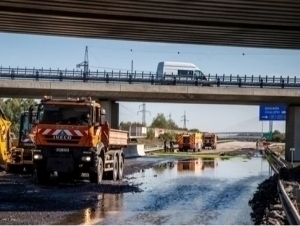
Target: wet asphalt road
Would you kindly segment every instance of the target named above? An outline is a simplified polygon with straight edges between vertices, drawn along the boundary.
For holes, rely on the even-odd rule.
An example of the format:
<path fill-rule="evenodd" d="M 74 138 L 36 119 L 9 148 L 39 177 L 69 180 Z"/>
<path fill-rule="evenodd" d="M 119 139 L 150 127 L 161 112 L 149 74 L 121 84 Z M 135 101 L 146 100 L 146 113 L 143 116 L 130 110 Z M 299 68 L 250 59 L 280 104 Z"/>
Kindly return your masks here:
<path fill-rule="evenodd" d="M 143 184 L 139 186 L 144 190 L 142 193 L 103 196 L 99 198 L 105 204 L 97 208 L 86 210 L 84 215 L 85 223 L 90 224 L 201 224 L 249 224 L 253 224 L 250 216 L 251 208 L 247 205 L 259 183 L 269 177 L 267 161 L 258 158 L 246 159 L 236 158 L 238 159 L 224 160 L 217 159 L 213 161 L 201 160 L 175 163 L 174 165 L 167 165 L 163 167 L 158 167 L 134 174 L 131 180 Z"/>
<path fill-rule="evenodd" d="M 44 186 L 37 185 L 35 179 L 28 175 L 21 175 L 7 174 L 0 170 L 0 225 L 23 224 L 79 224 L 83 222 L 84 218 L 80 216 L 79 218 L 73 217 L 68 217 L 82 212 L 82 210 L 98 207 L 100 197 L 112 194 L 119 194 L 140 192 L 142 190 L 133 182 L 128 182 L 125 177 L 122 182 L 115 181 L 105 181 L 100 185 L 91 184 L 84 178 L 80 181 L 76 181 L 72 183 L 60 184 L 53 177 L 48 185 Z M 152 167 L 155 164 L 166 160 L 161 158 L 149 157 L 150 158 L 126 159 L 124 171 L 125 176 L 146 168 Z"/>
<path fill-rule="evenodd" d="M 67 185 L 57 185 L 55 181 L 48 186 L 39 186 L 34 183 L 34 179 L 25 176 L 0 174 L 0 224 L 128 224 L 252 224 L 250 217 L 251 208 L 247 204 L 256 189 L 257 185 L 268 177 L 268 163 L 260 158 L 245 159 L 239 158 L 224 160 L 218 159 L 212 160 L 198 159 L 194 161 L 180 161 L 154 157 L 144 157 L 142 158 L 126 160 L 125 172 L 127 176 L 122 183 L 106 181 L 100 186 L 90 184 L 83 181 Z M 151 168 L 155 163 L 160 165 Z M 164 163 L 170 161 L 174 163 Z"/>

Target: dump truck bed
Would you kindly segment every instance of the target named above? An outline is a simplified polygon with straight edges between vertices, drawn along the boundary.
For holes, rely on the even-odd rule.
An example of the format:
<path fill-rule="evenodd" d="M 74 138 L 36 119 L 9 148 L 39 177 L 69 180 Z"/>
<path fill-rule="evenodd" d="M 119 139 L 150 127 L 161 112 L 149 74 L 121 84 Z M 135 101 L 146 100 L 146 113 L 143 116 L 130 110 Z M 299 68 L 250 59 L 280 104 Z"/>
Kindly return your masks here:
<path fill-rule="evenodd" d="M 128 142 L 128 131 L 124 131 L 120 130 L 110 129 L 109 132 L 109 138 L 108 142 L 110 145 L 114 145 L 127 146 Z"/>
<path fill-rule="evenodd" d="M 102 127 L 101 139 L 105 146 L 115 147 L 118 148 L 127 147 L 129 139 L 129 135 L 128 131 L 119 130 L 110 128 L 108 122 L 106 122 Z"/>

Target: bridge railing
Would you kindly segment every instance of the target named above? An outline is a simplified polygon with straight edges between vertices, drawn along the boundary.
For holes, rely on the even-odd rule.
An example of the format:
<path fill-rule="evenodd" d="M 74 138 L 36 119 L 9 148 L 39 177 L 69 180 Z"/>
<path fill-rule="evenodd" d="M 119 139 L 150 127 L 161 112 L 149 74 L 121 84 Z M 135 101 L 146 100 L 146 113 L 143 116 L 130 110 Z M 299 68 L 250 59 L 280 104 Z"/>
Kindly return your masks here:
<path fill-rule="evenodd" d="M 1 66 L 0 69 L 0 79 L 36 80 L 55 81 L 91 82 L 116 83 L 125 83 L 134 84 L 142 83 L 166 85 L 202 85 L 233 86 L 245 87 L 250 86 L 257 86 L 263 88 L 264 86 L 271 87 L 291 88 L 296 87 L 300 87 L 300 78 L 294 77 L 257 76 L 236 76 L 228 75 L 230 76 L 220 75 L 205 75 L 205 79 L 200 77 L 195 79 L 191 77 L 176 75 L 162 75 L 160 76 L 156 73 L 143 73 L 145 72 L 138 73 L 134 72 L 134 73 L 118 71 L 89 71 L 86 73 L 83 71 L 71 70 L 63 69 L 65 70 L 58 69 L 12 68 L 5 68 Z"/>

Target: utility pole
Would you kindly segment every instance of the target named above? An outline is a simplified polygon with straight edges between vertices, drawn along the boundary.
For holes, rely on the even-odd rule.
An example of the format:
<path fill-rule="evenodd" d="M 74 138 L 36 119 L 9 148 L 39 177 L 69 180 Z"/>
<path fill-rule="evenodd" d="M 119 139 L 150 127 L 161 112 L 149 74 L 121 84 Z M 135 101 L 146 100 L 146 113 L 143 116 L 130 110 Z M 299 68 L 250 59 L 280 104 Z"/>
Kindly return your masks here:
<path fill-rule="evenodd" d="M 184 125 L 183 126 L 184 129 L 188 128 L 186 126 L 186 122 L 190 121 L 189 120 L 188 121 L 186 117 L 186 113 L 184 110 L 184 115 L 181 117 L 184 118 L 180 121 L 183 121 Z"/>
<path fill-rule="evenodd" d="M 88 51 L 88 46 L 86 46 L 85 51 L 84 61 L 83 62 L 76 65 L 77 68 L 79 68 L 83 66 L 84 70 L 83 68 L 83 73 L 85 73 L 85 75 L 88 75 L 89 67 Z"/>
<path fill-rule="evenodd" d="M 168 118 L 169 116 L 169 121 L 171 121 L 171 111 L 169 115 Z"/>
<path fill-rule="evenodd" d="M 145 127 L 146 125 L 146 115 L 148 112 L 151 116 L 151 112 L 146 110 L 146 105 L 144 102 L 143 104 L 138 107 L 141 108 L 142 106 L 142 110 L 138 111 L 137 113 L 138 115 L 141 111 L 142 115 L 142 123 Z"/>
<path fill-rule="evenodd" d="M 133 59 L 131 62 L 131 75 L 133 75 Z"/>
<path fill-rule="evenodd" d="M 273 131 L 273 121 L 269 121 L 269 132 L 272 133 Z"/>

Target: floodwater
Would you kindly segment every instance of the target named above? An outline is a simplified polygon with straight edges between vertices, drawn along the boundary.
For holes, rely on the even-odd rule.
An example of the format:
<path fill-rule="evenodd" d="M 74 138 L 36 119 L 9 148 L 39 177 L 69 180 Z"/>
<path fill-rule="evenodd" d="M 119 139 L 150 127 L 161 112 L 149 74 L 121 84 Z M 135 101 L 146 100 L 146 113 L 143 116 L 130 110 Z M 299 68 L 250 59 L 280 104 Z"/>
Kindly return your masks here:
<path fill-rule="evenodd" d="M 212 224 L 216 225 L 221 224 L 245 224 L 249 225 L 253 224 L 250 217 L 251 209 L 248 204 L 259 183 L 269 177 L 269 167 L 267 161 L 261 158 L 258 157 L 250 159 L 239 158 L 227 159 L 202 159 L 179 161 L 172 164 L 167 164 L 140 172 L 133 175 L 129 182 L 141 183 L 140 187 L 145 191 L 140 193 L 128 194 L 102 194 L 98 196 L 99 202 L 98 207 L 85 210 L 84 215 L 84 224 L 108 224 L 112 225 L 123 224 L 141 225 L 144 224 Z"/>

